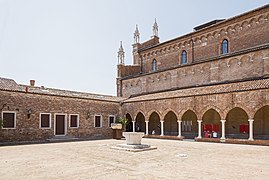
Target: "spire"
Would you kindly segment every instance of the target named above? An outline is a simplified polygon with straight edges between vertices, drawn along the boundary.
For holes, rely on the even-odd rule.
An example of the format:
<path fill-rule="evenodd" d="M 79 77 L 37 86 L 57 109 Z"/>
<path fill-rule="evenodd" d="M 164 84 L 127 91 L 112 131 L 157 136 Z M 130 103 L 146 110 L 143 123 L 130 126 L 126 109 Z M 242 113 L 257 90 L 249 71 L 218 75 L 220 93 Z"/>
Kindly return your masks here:
<path fill-rule="evenodd" d="M 134 44 L 139 43 L 140 39 L 140 34 L 138 29 L 138 25 L 136 25 L 136 28 L 134 34 Z"/>
<path fill-rule="evenodd" d="M 124 60 L 125 56 L 124 54 L 125 54 L 124 50 L 122 46 L 122 41 L 120 41 L 120 47 L 118 53 L 118 64 L 124 64 Z"/>
<path fill-rule="evenodd" d="M 155 21 L 153 27 L 153 37 L 156 36 L 158 37 L 158 27 L 157 22 L 155 17 Z"/>

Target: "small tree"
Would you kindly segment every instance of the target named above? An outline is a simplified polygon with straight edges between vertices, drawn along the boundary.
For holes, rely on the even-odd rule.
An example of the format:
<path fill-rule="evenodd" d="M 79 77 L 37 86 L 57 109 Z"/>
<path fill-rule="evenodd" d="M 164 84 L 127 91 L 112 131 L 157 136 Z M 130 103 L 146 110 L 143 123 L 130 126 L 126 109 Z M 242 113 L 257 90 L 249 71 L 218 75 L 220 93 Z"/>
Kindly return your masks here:
<path fill-rule="evenodd" d="M 124 131 L 126 130 L 126 126 L 128 122 L 128 120 L 129 119 L 120 117 L 118 118 L 117 118 L 116 122 L 119 123 L 121 123 Z"/>

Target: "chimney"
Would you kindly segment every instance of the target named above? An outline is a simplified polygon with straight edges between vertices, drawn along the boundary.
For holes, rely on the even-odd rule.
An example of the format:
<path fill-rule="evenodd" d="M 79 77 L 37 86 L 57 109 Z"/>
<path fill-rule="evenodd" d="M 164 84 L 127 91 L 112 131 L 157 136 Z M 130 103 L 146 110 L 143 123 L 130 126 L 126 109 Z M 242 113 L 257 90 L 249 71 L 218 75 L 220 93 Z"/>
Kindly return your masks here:
<path fill-rule="evenodd" d="M 35 86 L 35 80 L 30 80 L 30 86 Z"/>

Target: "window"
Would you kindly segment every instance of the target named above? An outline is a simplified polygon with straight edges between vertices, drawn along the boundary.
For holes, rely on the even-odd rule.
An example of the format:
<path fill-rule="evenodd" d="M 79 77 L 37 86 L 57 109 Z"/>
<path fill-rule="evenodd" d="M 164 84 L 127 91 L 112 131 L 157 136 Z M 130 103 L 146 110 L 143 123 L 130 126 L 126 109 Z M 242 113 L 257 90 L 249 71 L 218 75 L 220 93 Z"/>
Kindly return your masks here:
<path fill-rule="evenodd" d="M 101 119 L 102 121 L 101 115 L 95 115 L 94 122 L 94 127 L 102 127 L 102 124 Z"/>
<path fill-rule="evenodd" d="M 79 126 L 79 116 L 76 114 L 70 114 L 69 119 L 70 123 L 70 127 L 73 128 L 78 128 Z"/>
<path fill-rule="evenodd" d="M 181 60 L 181 64 L 186 64 L 187 62 L 187 52 L 184 50 L 182 53 Z"/>
<path fill-rule="evenodd" d="M 157 69 L 157 62 L 155 58 L 152 63 L 152 71 L 156 71 Z"/>
<path fill-rule="evenodd" d="M 192 130 L 192 121 L 182 121 L 182 131 L 187 132 L 193 131 Z"/>
<path fill-rule="evenodd" d="M 226 39 L 224 39 L 222 43 L 221 50 L 222 55 L 223 54 L 227 54 L 228 52 L 228 40 Z"/>
<path fill-rule="evenodd" d="M 40 116 L 40 128 L 50 128 L 51 126 L 51 114 L 49 113 L 41 113 Z"/>
<path fill-rule="evenodd" d="M 2 112 L 3 125 L 3 129 L 15 129 L 16 127 L 16 113 L 14 112 Z"/>
<path fill-rule="evenodd" d="M 111 127 L 111 124 L 114 123 L 115 123 L 115 116 L 109 116 L 109 127 Z"/>

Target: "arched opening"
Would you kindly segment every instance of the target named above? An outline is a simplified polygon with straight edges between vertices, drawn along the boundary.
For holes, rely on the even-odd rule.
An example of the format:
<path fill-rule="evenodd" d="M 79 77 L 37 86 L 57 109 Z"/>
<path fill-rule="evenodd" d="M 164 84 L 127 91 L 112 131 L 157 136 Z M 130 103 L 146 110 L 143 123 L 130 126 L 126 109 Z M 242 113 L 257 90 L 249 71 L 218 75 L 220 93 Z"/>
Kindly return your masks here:
<path fill-rule="evenodd" d="M 237 107 L 229 111 L 226 118 L 226 126 L 225 130 L 226 132 L 226 137 L 231 138 L 242 138 L 247 139 L 249 135 L 249 128 L 248 117 L 247 113 L 241 108 Z"/>
<path fill-rule="evenodd" d="M 184 136 L 186 138 L 193 138 L 198 136 L 198 128 L 197 117 L 195 113 L 193 111 L 189 110 L 187 111 L 183 114 L 181 121 L 182 119 L 182 136 Z"/>
<path fill-rule="evenodd" d="M 159 115 L 155 112 L 154 112 L 150 115 L 149 122 L 149 134 L 152 134 L 153 130 L 155 133 L 156 134 L 160 135 L 161 130 L 159 129 L 161 128 L 160 119 Z"/>
<path fill-rule="evenodd" d="M 222 135 L 220 134 L 221 128 L 221 121 L 220 123 L 221 118 L 219 114 L 216 110 L 212 109 L 210 109 L 203 115 L 202 122 L 202 130 L 204 137 L 212 137 L 212 135 L 215 131 L 217 133 L 217 137 L 219 137 Z"/>
<path fill-rule="evenodd" d="M 267 105 L 261 108 L 255 113 L 254 118 L 254 139 L 269 139 L 269 105 Z"/>
<path fill-rule="evenodd" d="M 139 112 L 136 117 L 135 122 L 136 120 L 136 132 L 146 132 L 145 127 L 145 119 L 144 115 L 140 112 Z"/>
<path fill-rule="evenodd" d="M 126 117 L 128 120 L 127 124 L 126 125 L 126 132 L 132 132 L 133 130 L 132 118 L 130 114 L 128 113 L 127 112 Z"/>
<path fill-rule="evenodd" d="M 186 64 L 187 62 L 187 53 L 184 49 L 184 51 L 182 51 L 181 60 L 181 64 Z"/>
<path fill-rule="evenodd" d="M 229 40 L 225 39 L 222 41 L 221 48 L 221 53 L 223 54 L 227 54 L 229 52 L 228 47 L 228 41 Z"/>
<path fill-rule="evenodd" d="M 177 117 L 175 113 L 171 111 L 170 111 L 165 115 L 164 120 L 164 135 L 177 136 L 178 134 L 178 128 Z"/>
<path fill-rule="evenodd" d="M 157 62 L 155 58 L 152 62 L 152 71 L 156 71 L 157 69 Z"/>

